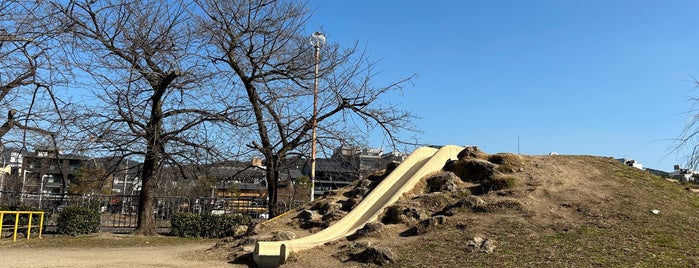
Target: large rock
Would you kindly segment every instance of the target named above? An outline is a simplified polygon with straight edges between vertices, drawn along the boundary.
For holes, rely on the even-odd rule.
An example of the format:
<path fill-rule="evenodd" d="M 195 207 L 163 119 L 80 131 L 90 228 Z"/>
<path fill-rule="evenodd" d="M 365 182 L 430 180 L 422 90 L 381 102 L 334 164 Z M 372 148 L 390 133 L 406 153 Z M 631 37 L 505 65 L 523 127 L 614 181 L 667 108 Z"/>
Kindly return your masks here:
<path fill-rule="evenodd" d="M 457 158 L 462 161 L 468 160 L 470 158 L 479 158 L 487 156 L 487 154 L 479 150 L 480 149 L 476 146 L 466 146 L 462 151 L 457 154 Z"/>
<path fill-rule="evenodd" d="M 462 180 L 472 182 L 479 182 L 490 179 L 498 172 L 496 169 L 496 165 L 485 160 L 477 159 L 471 159 L 457 164 L 457 169 L 455 172 Z"/>
<path fill-rule="evenodd" d="M 467 242 L 467 247 L 473 251 L 479 251 L 485 253 L 491 254 L 493 253 L 495 248 L 496 248 L 495 243 L 496 242 L 490 239 L 479 237 L 474 237 L 473 239 Z"/>
<path fill-rule="evenodd" d="M 314 214 L 313 211 L 309 210 L 302 210 L 298 215 L 297 217 L 302 221 L 309 221 L 313 219 L 314 218 Z"/>
<path fill-rule="evenodd" d="M 342 218 L 346 215 L 346 212 L 345 212 L 341 210 L 334 210 L 322 216 L 322 221 L 326 222 L 330 222 L 338 220 Z"/>
<path fill-rule="evenodd" d="M 420 219 L 421 214 L 419 210 L 415 208 L 410 208 L 406 206 L 402 205 L 394 205 L 387 207 L 384 211 L 383 217 L 381 218 L 381 222 L 385 224 L 394 224 L 401 223 L 412 224 Z"/>
<path fill-rule="evenodd" d="M 296 234 L 292 232 L 288 231 L 278 231 L 273 233 L 273 238 L 271 238 L 275 241 L 279 241 L 292 240 L 297 238 Z"/>
<path fill-rule="evenodd" d="M 450 192 L 456 190 L 456 183 L 459 178 L 452 172 L 441 172 L 435 175 L 430 177 L 426 180 L 427 186 L 429 192 Z"/>
<path fill-rule="evenodd" d="M 360 186 L 356 187 L 351 191 L 351 198 L 363 198 L 370 190 L 368 187 Z"/>
<path fill-rule="evenodd" d="M 231 230 L 232 236 L 238 238 L 236 237 L 240 237 L 246 235 L 248 232 L 249 227 L 246 225 L 237 225 L 231 228 Z"/>
<path fill-rule="evenodd" d="M 350 198 L 349 200 L 343 201 L 341 205 L 342 205 L 341 209 L 344 211 L 350 211 L 359 204 L 360 201 L 361 203 L 361 199 L 359 198 Z"/>
<path fill-rule="evenodd" d="M 438 215 L 422 221 L 416 226 L 415 226 L 406 232 L 409 234 L 414 235 L 418 235 L 426 233 L 430 230 L 431 230 L 437 226 L 446 224 L 447 218 L 447 217 L 443 215 Z"/>
<path fill-rule="evenodd" d="M 342 206 L 342 205 L 335 202 L 329 201 L 322 201 L 315 204 L 311 207 L 311 210 L 315 210 L 319 212 L 319 213 L 323 215 L 335 212 L 336 211 L 341 210 Z"/>
<path fill-rule="evenodd" d="M 386 248 L 382 248 L 370 246 L 364 250 L 358 253 L 350 254 L 350 260 L 368 264 L 370 263 L 378 265 L 384 265 L 391 264 L 396 262 L 396 256 L 393 252 Z"/>
<path fill-rule="evenodd" d="M 358 230 L 353 234 L 348 237 L 349 240 L 355 240 L 362 237 L 375 236 L 379 234 L 381 230 L 384 226 L 385 225 L 379 222 L 370 222 L 366 224 L 362 228 Z"/>
<path fill-rule="evenodd" d="M 467 210 L 471 210 L 477 207 L 485 206 L 485 202 L 481 197 L 471 195 L 461 199 L 455 203 L 444 208 L 440 213 L 447 216 L 452 216 L 460 212 Z"/>

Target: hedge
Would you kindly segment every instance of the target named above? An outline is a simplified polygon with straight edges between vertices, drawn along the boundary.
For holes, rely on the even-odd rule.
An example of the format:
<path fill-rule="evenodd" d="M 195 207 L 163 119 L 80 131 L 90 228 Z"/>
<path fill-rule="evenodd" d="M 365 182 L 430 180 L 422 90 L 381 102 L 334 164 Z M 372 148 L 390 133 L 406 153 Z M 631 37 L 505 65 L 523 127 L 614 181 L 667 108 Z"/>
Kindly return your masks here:
<path fill-rule="evenodd" d="M 60 213 L 57 222 L 57 231 L 62 234 L 66 234 L 75 236 L 81 234 L 86 234 L 99 232 L 100 228 L 100 213 L 95 209 L 80 207 L 65 207 Z"/>
<path fill-rule="evenodd" d="M 175 213 L 171 220 L 171 233 L 176 236 L 188 238 L 197 238 L 201 237 L 206 238 L 222 238 L 230 236 L 233 234 L 233 227 L 240 225 L 249 225 L 252 221 L 251 216 L 245 215 L 201 215 L 189 213 Z"/>

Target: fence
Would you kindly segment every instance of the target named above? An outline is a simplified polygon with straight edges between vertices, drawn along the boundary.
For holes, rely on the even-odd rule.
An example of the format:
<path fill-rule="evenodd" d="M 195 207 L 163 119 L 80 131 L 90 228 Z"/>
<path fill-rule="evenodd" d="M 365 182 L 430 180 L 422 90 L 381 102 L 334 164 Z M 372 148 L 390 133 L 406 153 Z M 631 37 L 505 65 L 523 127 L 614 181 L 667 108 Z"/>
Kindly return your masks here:
<path fill-rule="evenodd" d="M 26 229 L 27 240 L 29 239 L 32 232 L 33 219 L 33 215 L 36 214 L 40 215 L 38 234 L 38 238 L 41 238 L 43 228 L 44 218 L 44 212 L 38 211 L 0 211 L 0 238 L 2 238 L 4 231 L 12 229 L 13 235 L 13 241 L 16 241 L 19 228 L 20 229 Z M 14 222 L 11 228 L 7 228 L 3 227 L 4 220 L 6 219 L 10 222 Z M 22 219 L 20 222 L 21 215 L 27 215 L 26 220 Z M 12 218 L 5 218 L 5 215 L 10 215 L 15 217 Z"/>
<path fill-rule="evenodd" d="M 101 215 L 101 229 L 106 232 L 123 233 L 132 231 L 137 225 L 137 215 L 139 204 L 139 196 L 125 195 L 89 195 L 33 194 L 14 192 L 1 192 L 0 207 L 37 208 L 45 213 L 44 224 L 46 230 L 55 230 L 59 213 L 62 208 L 76 206 L 97 209 Z M 267 200 L 247 197 L 219 198 L 192 198 L 176 196 L 155 197 L 154 210 L 157 231 L 163 233 L 169 232 L 170 220 L 175 213 L 218 214 L 238 214 L 249 215 L 254 218 L 263 219 L 268 218 Z M 280 201 L 277 205 L 277 215 L 304 205 L 308 201 Z"/>

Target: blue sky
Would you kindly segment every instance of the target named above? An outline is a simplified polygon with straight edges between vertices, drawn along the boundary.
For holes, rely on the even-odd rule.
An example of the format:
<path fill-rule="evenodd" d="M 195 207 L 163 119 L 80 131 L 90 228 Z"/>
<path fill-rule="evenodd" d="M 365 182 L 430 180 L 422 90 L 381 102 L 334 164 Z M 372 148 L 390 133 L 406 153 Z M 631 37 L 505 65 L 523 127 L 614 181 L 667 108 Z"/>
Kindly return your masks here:
<path fill-rule="evenodd" d="M 551 152 L 633 158 L 647 167 L 668 170 L 682 159 L 682 155 L 670 152 L 686 121 L 692 94 L 698 95 L 691 77 L 699 75 L 699 22 L 696 18 L 699 1 L 443 1 L 311 1 L 309 6 L 315 10 L 308 31 L 322 29 L 330 41 L 348 45 L 358 40 L 378 62 L 382 72 L 375 82 L 384 83 L 415 73 L 419 76 L 403 93 L 391 99 L 422 118 L 416 123 L 424 133 L 420 137 L 428 144 L 476 145 L 488 153 L 507 152 L 530 154 L 546 154 Z"/>

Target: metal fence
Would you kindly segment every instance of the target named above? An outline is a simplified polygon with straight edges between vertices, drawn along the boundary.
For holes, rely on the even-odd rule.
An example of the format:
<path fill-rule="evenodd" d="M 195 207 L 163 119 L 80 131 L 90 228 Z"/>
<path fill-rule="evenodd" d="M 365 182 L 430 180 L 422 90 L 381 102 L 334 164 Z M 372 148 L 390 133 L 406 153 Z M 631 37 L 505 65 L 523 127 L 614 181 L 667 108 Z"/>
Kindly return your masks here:
<path fill-rule="evenodd" d="M 0 207 L 19 207 L 37 209 L 45 212 L 45 225 L 47 230 L 55 230 L 59 213 L 64 207 L 82 207 L 93 208 L 99 211 L 101 215 L 101 230 L 108 232 L 129 232 L 137 227 L 137 213 L 139 205 L 139 196 L 127 195 L 103 195 L 41 194 L 0 191 Z M 237 214 L 248 215 L 256 219 L 266 220 L 269 214 L 266 200 L 244 197 L 222 198 L 192 198 L 177 196 L 163 196 L 155 198 L 154 211 L 158 233 L 169 232 L 170 224 L 173 214 L 180 213 L 211 214 L 217 215 L 224 214 Z M 277 205 L 277 215 L 306 204 L 308 201 L 280 201 Z"/>

